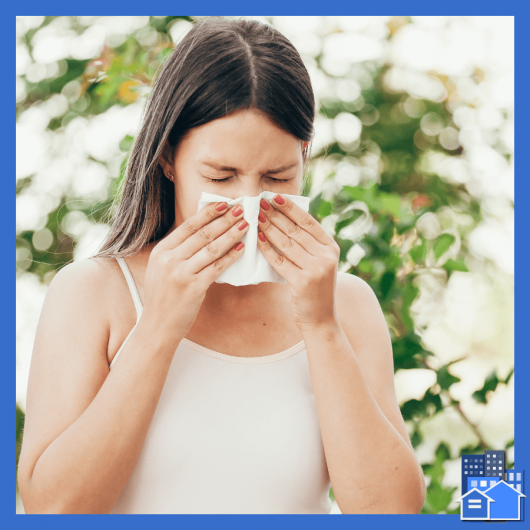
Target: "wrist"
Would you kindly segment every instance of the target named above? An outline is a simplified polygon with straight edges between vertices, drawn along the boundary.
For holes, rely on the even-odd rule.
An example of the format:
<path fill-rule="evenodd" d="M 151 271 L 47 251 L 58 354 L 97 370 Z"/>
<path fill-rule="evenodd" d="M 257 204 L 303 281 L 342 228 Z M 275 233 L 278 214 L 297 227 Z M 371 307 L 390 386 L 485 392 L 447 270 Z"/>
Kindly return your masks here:
<path fill-rule="evenodd" d="M 175 350 L 187 333 L 187 331 L 175 327 L 170 330 L 164 328 L 157 322 L 150 319 L 144 312 L 138 322 L 137 327 L 140 334 L 147 339 L 151 347 L 157 350 Z"/>
<path fill-rule="evenodd" d="M 314 336 L 318 336 L 324 338 L 328 337 L 331 338 L 336 336 L 336 334 L 343 331 L 340 323 L 337 319 L 333 318 L 328 320 L 317 323 L 313 323 L 299 324 L 298 327 L 304 338 Z"/>

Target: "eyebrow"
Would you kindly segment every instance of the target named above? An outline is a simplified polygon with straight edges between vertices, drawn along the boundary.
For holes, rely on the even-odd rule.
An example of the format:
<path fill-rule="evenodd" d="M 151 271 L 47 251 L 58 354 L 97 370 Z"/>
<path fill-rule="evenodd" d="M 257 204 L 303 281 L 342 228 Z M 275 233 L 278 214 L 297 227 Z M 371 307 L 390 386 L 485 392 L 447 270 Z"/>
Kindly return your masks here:
<path fill-rule="evenodd" d="M 213 162 L 201 161 L 202 164 L 209 166 L 217 170 L 221 171 L 225 171 L 240 172 L 237 168 L 214 163 Z M 298 165 L 298 162 L 286 165 L 276 168 L 267 170 L 267 171 L 263 172 L 269 174 L 274 174 L 281 173 Z"/>

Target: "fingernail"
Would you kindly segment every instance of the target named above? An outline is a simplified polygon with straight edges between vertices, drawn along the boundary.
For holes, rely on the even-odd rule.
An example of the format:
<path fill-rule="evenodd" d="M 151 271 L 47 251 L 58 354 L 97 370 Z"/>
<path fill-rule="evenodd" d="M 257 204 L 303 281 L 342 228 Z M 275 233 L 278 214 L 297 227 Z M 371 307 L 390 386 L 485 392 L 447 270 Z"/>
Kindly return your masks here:
<path fill-rule="evenodd" d="M 237 251 L 241 250 L 243 248 L 244 244 L 243 242 L 239 242 L 235 245 L 234 249 Z"/>
<path fill-rule="evenodd" d="M 261 222 L 265 222 L 266 220 L 266 218 L 262 212 L 260 210 L 258 217 L 259 221 Z"/>
<path fill-rule="evenodd" d="M 215 208 L 218 212 L 225 210 L 227 208 L 227 204 L 225 203 L 219 203 Z"/>
<path fill-rule="evenodd" d="M 260 202 L 261 207 L 265 210 L 268 211 L 270 208 L 270 204 L 269 206 L 268 202 L 263 199 Z"/>
<path fill-rule="evenodd" d="M 235 217 L 239 216 L 243 211 L 242 208 L 238 207 L 236 207 L 232 212 Z"/>
<path fill-rule="evenodd" d="M 274 197 L 275 202 L 280 205 L 283 205 L 285 203 L 285 199 L 280 195 L 278 195 Z"/>
<path fill-rule="evenodd" d="M 265 236 L 263 232 L 259 231 L 258 234 L 259 239 L 263 242 L 265 242 Z"/>
<path fill-rule="evenodd" d="M 239 224 L 238 226 L 238 230 L 242 230 L 248 226 L 248 222 L 247 221 L 243 219 Z"/>

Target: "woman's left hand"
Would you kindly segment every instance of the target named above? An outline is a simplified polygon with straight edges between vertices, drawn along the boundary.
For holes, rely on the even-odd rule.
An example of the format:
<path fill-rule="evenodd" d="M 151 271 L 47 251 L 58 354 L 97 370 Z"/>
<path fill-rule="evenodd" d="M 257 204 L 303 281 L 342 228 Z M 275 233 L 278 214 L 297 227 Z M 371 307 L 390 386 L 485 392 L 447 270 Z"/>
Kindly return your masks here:
<path fill-rule="evenodd" d="M 335 307 L 335 288 L 340 249 L 335 241 L 314 218 L 287 198 L 278 195 L 273 198 L 276 208 L 264 199 L 261 199 L 258 232 L 258 247 L 269 263 L 290 284 L 294 321 L 301 331 L 308 330 L 315 326 L 338 322 Z M 280 250 L 283 256 L 273 249 L 270 243 Z M 285 202 L 281 204 L 275 199 L 279 198 Z M 260 239 L 265 235 L 265 242 Z"/>

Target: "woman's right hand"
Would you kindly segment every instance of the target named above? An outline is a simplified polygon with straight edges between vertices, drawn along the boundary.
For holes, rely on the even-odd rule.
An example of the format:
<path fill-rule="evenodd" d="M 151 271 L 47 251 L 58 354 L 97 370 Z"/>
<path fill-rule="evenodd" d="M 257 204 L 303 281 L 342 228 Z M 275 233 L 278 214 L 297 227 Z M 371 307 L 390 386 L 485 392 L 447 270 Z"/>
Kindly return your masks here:
<path fill-rule="evenodd" d="M 243 207 L 239 205 L 219 211 L 215 209 L 221 203 L 210 203 L 180 225 L 154 247 L 150 255 L 145 275 L 144 300 L 142 319 L 151 323 L 156 330 L 167 335 L 171 339 L 179 340 L 186 335 L 195 320 L 209 286 L 244 253 L 243 245 L 239 250 L 235 250 L 236 244 L 248 229 L 248 224 L 243 218 Z"/>

